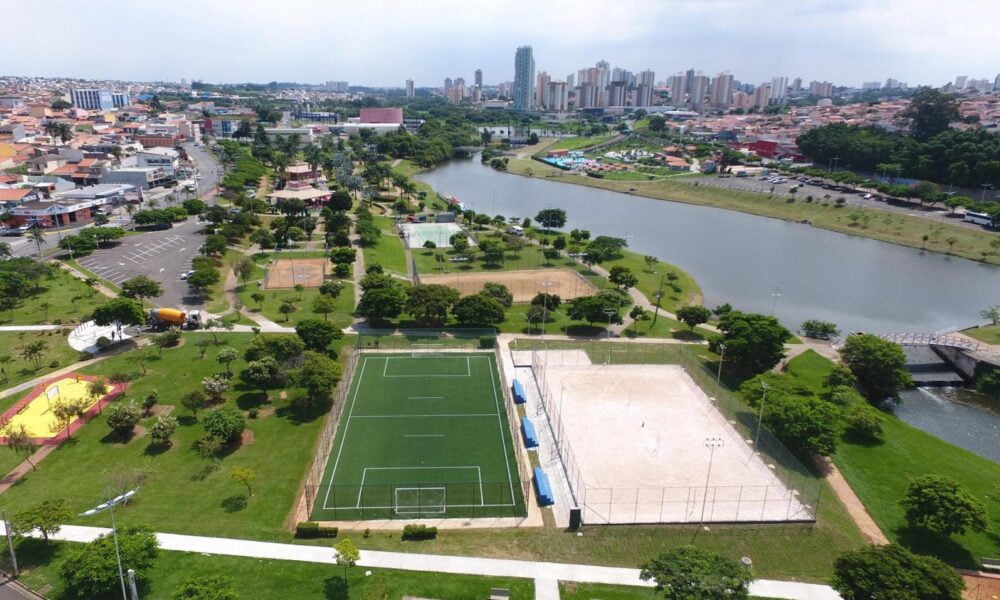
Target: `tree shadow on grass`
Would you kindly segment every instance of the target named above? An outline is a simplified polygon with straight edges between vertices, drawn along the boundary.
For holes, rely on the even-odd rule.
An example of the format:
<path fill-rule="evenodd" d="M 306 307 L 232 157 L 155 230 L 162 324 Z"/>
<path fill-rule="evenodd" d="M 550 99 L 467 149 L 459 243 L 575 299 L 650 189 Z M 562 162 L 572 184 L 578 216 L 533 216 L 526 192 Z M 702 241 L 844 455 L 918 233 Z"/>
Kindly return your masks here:
<path fill-rule="evenodd" d="M 220 504 L 224 511 L 228 513 L 234 513 L 242 511 L 248 506 L 248 500 L 246 496 L 242 494 L 236 494 L 223 499 Z"/>
<path fill-rule="evenodd" d="M 284 418 L 294 425 L 299 425 L 311 422 L 325 415 L 330 409 L 331 405 L 331 401 L 319 402 L 300 402 L 292 401 L 278 408 L 274 413 L 279 417 Z"/>
<path fill-rule="evenodd" d="M 567 325 L 564 329 L 565 334 L 569 336 L 592 337 L 600 335 L 606 335 L 606 328 L 594 325 L 575 324 L 571 325 Z"/>
<path fill-rule="evenodd" d="M 347 581 L 341 576 L 327 578 L 324 582 L 324 597 L 328 600 L 347 600 L 349 597 L 349 590 Z"/>
<path fill-rule="evenodd" d="M 30 569 L 39 566 L 50 564 L 60 549 L 60 545 L 48 542 L 42 539 L 27 537 L 22 537 L 16 543 L 16 553 L 18 564 L 21 569 Z"/>
<path fill-rule="evenodd" d="M 171 445 L 170 443 L 160 443 L 151 441 L 144 450 L 144 455 L 152 457 L 158 456 L 170 449 Z"/>
<path fill-rule="evenodd" d="M 938 535 L 916 527 L 905 526 L 897 529 L 896 532 L 900 543 L 916 553 L 934 556 L 955 567 L 974 569 L 980 566 L 971 552 L 965 547 L 950 537 Z"/>
<path fill-rule="evenodd" d="M 672 332 L 671 337 L 675 339 L 691 341 L 701 341 L 705 339 L 703 335 L 698 332 L 685 329 L 683 330 L 679 330 Z"/>
<path fill-rule="evenodd" d="M 240 410 L 248 410 L 252 408 L 258 408 L 267 403 L 268 399 L 268 396 L 266 392 L 256 391 L 258 392 L 249 392 L 241 394 L 236 398 L 236 403 Z"/>
<path fill-rule="evenodd" d="M 193 426 L 198 422 L 196 418 L 192 415 L 186 414 L 177 417 L 178 424 L 182 426 Z"/>
<path fill-rule="evenodd" d="M 220 469 L 219 463 L 213 461 L 202 466 L 203 467 L 190 476 L 190 480 L 196 482 L 203 481 Z"/>

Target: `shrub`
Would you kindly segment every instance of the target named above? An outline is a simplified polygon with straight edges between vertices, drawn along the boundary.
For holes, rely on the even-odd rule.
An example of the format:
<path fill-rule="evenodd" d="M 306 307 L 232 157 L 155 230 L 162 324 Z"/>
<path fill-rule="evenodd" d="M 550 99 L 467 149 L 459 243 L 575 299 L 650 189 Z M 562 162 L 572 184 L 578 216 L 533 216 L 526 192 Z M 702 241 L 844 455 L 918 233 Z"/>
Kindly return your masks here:
<path fill-rule="evenodd" d="M 99 351 L 103 351 L 113 345 L 113 342 L 108 338 L 104 336 L 100 336 L 95 342 L 95 346 Z"/>
<path fill-rule="evenodd" d="M 419 541 L 433 539 L 437 536 L 437 527 L 431 527 L 421 524 L 405 525 L 402 535 L 403 540 Z"/>
<path fill-rule="evenodd" d="M 77 357 L 78 362 L 79 361 L 84 361 L 89 360 L 93 358 L 93 356 L 91 353 L 84 351 L 80 351 Z"/>
<path fill-rule="evenodd" d="M 225 443 L 231 441 L 242 433 L 246 425 L 244 417 L 234 409 L 230 407 L 223 407 L 219 409 L 211 412 L 203 419 L 203 427 L 207 433 Z"/>
<path fill-rule="evenodd" d="M 115 404 L 107 409 L 107 421 L 109 426 L 115 434 L 122 438 L 128 437 L 133 431 L 141 416 L 140 410 L 133 401 L 126 404 Z"/>
<path fill-rule="evenodd" d="M 158 400 L 158 392 L 154 390 L 147 394 L 143 400 L 141 405 L 144 413 L 148 414 L 156 404 Z"/>
<path fill-rule="evenodd" d="M 176 429 L 178 424 L 174 417 L 161 415 L 157 417 L 150 429 L 150 436 L 154 444 L 163 445 L 170 445 L 170 438 Z"/>
<path fill-rule="evenodd" d="M 248 418 L 250 419 L 254 419 L 258 418 L 259 414 L 259 410 L 257 407 L 253 407 L 248 410 Z"/>
<path fill-rule="evenodd" d="M 884 436 L 882 425 L 882 417 L 878 410 L 866 402 L 860 401 L 854 403 L 847 411 L 845 431 L 849 436 L 860 440 L 872 442 L 882 440 Z"/>
<path fill-rule="evenodd" d="M 479 347 L 482 349 L 491 349 L 495 347 L 496 341 L 496 336 L 481 336 L 479 339 Z"/>
<path fill-rule="evenodd" d="M 54 369 L 59 367 L 59 361 L 57 360 L 53 360 L 48 364 L 49 368 L 53 368 Z"/>
<path fill-rule="evenodd" d="M 158 338 L 163 347 L 174 347 L 179 343 L 182 337 L 182 332 L 176 328 L 172 328 L 158 336 Z"/>
<path fill-rule="evenodd" d="M 230 577 L 210 575 L 205 576 L 189 578 L 174 588 L 171 598 L 175 600 L 239 600 L 239 595 L 234 582 Z"/>
<path fill-rule="evenodd" d="M 315 522 L 307 521 L 298 523 L 296 527 L 296 537 L 303 538 L 332 538 L 337 536 L 339 531 L 338 527 L 327 527 L 321 526 Z"/>
<path fill-rule="evenodd" d="M 340 263 L 335 265 L 334 270 L 334 275 L 339 278 L 346 278 L 351 276 L 353 269 L 351 264 L 344 263 Z"/>

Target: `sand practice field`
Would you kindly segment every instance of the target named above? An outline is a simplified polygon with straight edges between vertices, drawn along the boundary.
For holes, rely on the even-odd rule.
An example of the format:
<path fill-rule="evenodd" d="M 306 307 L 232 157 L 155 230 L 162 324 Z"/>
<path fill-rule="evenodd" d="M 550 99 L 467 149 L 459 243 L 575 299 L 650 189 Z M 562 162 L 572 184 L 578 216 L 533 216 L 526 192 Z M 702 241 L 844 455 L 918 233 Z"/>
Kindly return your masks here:
<path fill-rule="evenodd" d="M 564 301 L 578 297 L 591 295 L 597 292 L 597 288 L 577 272 L 570 269 L 535 269 L 531 270 L 499 271 L 420 275 L 420 284 L 439 284 L 448 286 L 459 291 L 462 296 L 472 295 L 481 291 L 485 283 L 491 282 L 500 283 L 508 287 L 513 295 L 515 303 L 528 302 L 540 292 L 546 292 L 558 295 Z"/>
<path fill-rule="evenodd" d="M 69 422 L 68 427 L 71 433 L 82 426 L 85 420 L 100 410 L 102 406 L 121 393 L 121 386 L 107 384 L 108 393 L 98 398 L 89 395 L 88 386 L 96 377 L 77 374 L 71 374 L 48 380 L 38 385 L 16 404 L 5 412 L 0 418 L 4 426 L 17 430 L 23 425 L 31 438 L 37 443 L 57 443 L 56 438 L 67 429 L 55 419 L 52 409 L 56 404 L 81 401 L 84 407 L 84 416 L 75 418 Z M 5 438 L 0 438 L 0 442 L 5 442 Z"/>
<path fill-rule="evenodd" d="M 280 259 L 271 264 L 267 269 L 264 288 L 271 289 L 294 288 L 298 283 L 308 288 L 319 287 L 323 282 L 329 261 L 324 258 L 293 258 L 289 259 Z"/>
<path fill-rule="evenodd" d="M 814 508 L 801 503 L 798 495 L 783 484 L 767 463 L 768 457 L 754 453 L 750 443 L 729 423 L 682 367 L 675 365 L 567 365 L 540 367 L 537 361 L 534 371 L 548 398 L 548 414 L 557 438 L 568 450 L 571 485 L 575 484 L 585 523 L 781 522 L 814 520 Z"/>

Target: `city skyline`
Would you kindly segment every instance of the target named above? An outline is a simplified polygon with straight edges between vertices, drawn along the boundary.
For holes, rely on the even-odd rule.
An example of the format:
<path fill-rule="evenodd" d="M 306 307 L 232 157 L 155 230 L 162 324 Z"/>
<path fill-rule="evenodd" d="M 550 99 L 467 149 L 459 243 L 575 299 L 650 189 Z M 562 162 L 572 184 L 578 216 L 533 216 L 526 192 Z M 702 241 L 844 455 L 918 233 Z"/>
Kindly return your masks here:
<path fill-rule="evenodd" d="M 276 19 L 271 5 L 259 2 L 234 4 L 232 0 L 196 4 L 183 0 L 171 7 L 114 2 L 116 48 L 128 49 L 99 62 L 91 52 L 66 52 L 66 48 L 89 44 L 93 32 L 110 26 L 103 13 L 61 0 L 53 3 L 60 18 L 47 25 L 47 35 L 61 43 L 7 57 L 5 75 L 148 81 L 194 79 L 221 83 L 283 81 L 314 83 L 335 79 L 372 87 L 401 87 L 408 78 L 418 87 L 439 86 L 445 77 L 459 75 L 471 82 L 476 69 L 482 69 L 484 86 L 514 80 L 510 53 L 517 45 L 532 45 L 537 68 L 559 78 L 599 59 L 637 71 L 648 68 L 660 74 L 660 80 L 693 64 L 707 75 L 730 70 L 738 80 L 757 84 L 778 76 L 829 81 L 848 86 L 893 78 L 914 84 L 941 85 L 964 73 L 971 78 L 995 77 L 1000 55 L 990 40 L 989 26 L 1000 17 L 1000 6 L 983 0 L 972 0 L 961 13 L 942 19 L 934 3 L 897 0 L 879 3 L 810 1 L 796 3 L 734 2 L 727 0 L 697 4 L 646 0 L 555 2 L 540 8 L 532 19 L 511 19 L 517 7 L 458 3 L 446 0 L 415 6 L 384 0 L 335 8 L 310 0 L 283 7 L 281 19 Z M 27 4 L 11 2 L 6 13 L 16 19 L 31 17 Z M 148 42 L 166 30 L 171 32 L 170 52 Z M 392 25 L 381 19 L 377 35 L 363 24 L 392 13 Z M 361 25 L 330 30 L 329 19 Z M 555 35 L 566 22 L 573 22 L 573 35 Z M 187 4 L 202 16 L 188 19 Z M 482 27 L 489 22 L 502 22 L 504 27 Z M 893 36 L 883 35 L 891 22 Z"/>

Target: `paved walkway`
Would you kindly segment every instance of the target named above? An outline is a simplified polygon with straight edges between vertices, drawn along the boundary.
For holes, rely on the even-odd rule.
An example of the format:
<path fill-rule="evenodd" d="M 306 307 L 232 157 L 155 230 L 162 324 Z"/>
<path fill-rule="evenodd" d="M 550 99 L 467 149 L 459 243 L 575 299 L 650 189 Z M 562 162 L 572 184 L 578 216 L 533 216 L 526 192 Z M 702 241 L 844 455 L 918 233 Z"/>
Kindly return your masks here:
<path fill-rule="evenodd" d="M 8 326 L 0 326 L 0 332 L 32 331 L 49 331 L 72 327 L 72 325 L 10 325 Z"/>
<path fill-rule="evenodd" d="M 564 581 L 650 587 L 652 583 L 641 581 L 638 569 L 560 563 L 362 550 L 357 565 L 361 567 L 490 576 L 529 578 L 536 580 L 536 599 L 558 598 L 558 589 L 553 589 L 557 581 Z M 236 539 L 156 533 L 161 549 L 208 554 L 332 564 L 336 563 L 334 553 L 329 547 L 286 544 Z M 840 596 L 828 586 L 821 585 L 769 580 L 756 580 L 751 585 L 750 594 L 792 600 L 840 600 Z M 93 527 L 65 525 L 51 539 L 73 542 L 89 542 L 101 535 L 110 533 L 110 529 Z"/>

